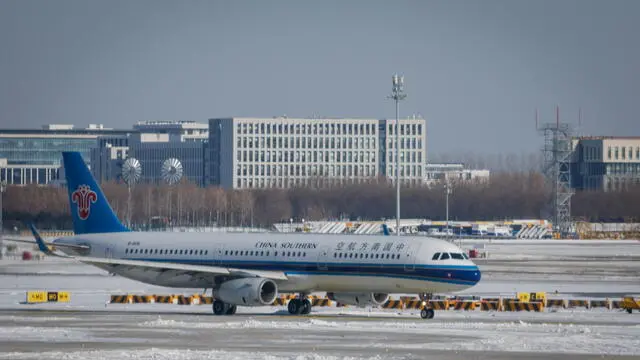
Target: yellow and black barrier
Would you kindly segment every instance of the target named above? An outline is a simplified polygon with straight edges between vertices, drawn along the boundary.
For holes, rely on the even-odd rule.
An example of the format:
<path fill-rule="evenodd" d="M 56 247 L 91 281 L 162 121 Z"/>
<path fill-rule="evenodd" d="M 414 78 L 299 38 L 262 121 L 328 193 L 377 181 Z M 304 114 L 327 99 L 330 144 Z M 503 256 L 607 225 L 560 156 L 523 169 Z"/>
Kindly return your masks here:
<path fill-rule="evenodd" d="M 110 303 L 115 304 L 126 304 L 131 303 L 130 300 L 130 295 L 111 295 L 110 298 Z"/>
<path fill-rule="evenodd" d="M 400 297 L 408 300 L 389 300 L 379 307 L 386 309 L 421 309 L 426 306 L 436 310 L 453 310 L 472 311 L 478 308 L 482 311 L 523 311 L 542 312 L 545 307 L 554 308 L 571 308 L 582 307 L 587 309 L 594 308 L 619 309 L 635 309 L 640 310 L 640 301 L 630 297 L 626 297 L 621 300 L 601 299 L 546 299 L 541 296 L 534 297 L 541 300 L 532 301 L 534 293 L 529 293 L 529 301 L 520 301 L 527 296 L 521 296 L 517 298 L 484 298 L 480 301 L 452 299 L 448 300 L 432 300 L 427 303 L 415 297 Z M 202 305 L 213 304 L 213 297 L 196 294 L 192 295 L 142 295 L 120 294 L 111 296 L 110 303 L 121 304 L 154 303 L 188 305 Z M 28 291 L 26 303 L 59 302 L 68 302 L 70 297 L 68 292 Z M 343 307 L 347 306 L 324 297 L 314 296 L 309 296 L 312 306 L 329 307 Z M 284 306 L 296 295 L 281 295 L 273 302 L 271 306 Z"/>
<path fill-rule="evenodd" d="M 457 301 L 455 304 L 454 309 L 457 310 L 463 310 L 468 311 L 475 310 L 476 306 L 476 302 L 474 301 Z"/>
<path fill-rule="evenodd" d="M 414 300 L 402 300 L 405 307 L 405 309 L 422 309 L 423 305 L 423 301 L 419 300 L 415 300 L 415 297 Z"/>
<path fill-rule="evenodd" d="M 418 297 L 402 296 L 400 297 L 400 301 L 401 301 L 405 304 L 415 301 L 420 301 L 420 299 Z"/>
<path fill-rule="evenodd" d="M 480 310 L 483 311 L 501 311 L 502 309 L 501 302 L 499 301 L 486 301 L 482 300 L 480 304 Z"/>
<path fill-rule="evenodd" d="M 428 302 L 431 308 L 435 310 L 448 310 L 449 308 L 449 301 L 447 300 L 432 300 Z"/>
<path fill-rule="evenodd" d="M 47 303 L 51 302 L 64 303 L 70 302 L 70 293 L 65 291 L 54 291 L 56 292 L 48 291 L 27 291 L 26 296 L 26 303 L 30 304 L 39 303 Z"/>
<path fill-rule="evenodd" d="M 547 299 L 546 302 L 546 306 L 549 308 L 566 308 L 567 306 L 566 300 L 564 299 Z"/>
<path fill-rule="evenodd" d="M 507 311 L 512 312 L 517 311 L 540 312 L 544 311 L 544 304 L 541 302 L 529 302 L 511 301 L 503 302 L 503 311 Z"/>
<path fill-rule="evenodd" d="M 621 307 L 631 314 L 634 310 L 640 310 L 640 299 L 638 300 L 637 300 L 632 297 L 623 297 Z"/>
<path fill-rule="evenodd" d="M 389 300 L 381 306 L 383 307 L 381 308 L 390 309 L 403 309 L 404 307 L 403 302 L 400 300 Z"/>
<path fill-rule="evenodd" d="M 174 302 L 174 296 L 172 295 L 159 295 L 155 296 L 155 301 L 156 303 L 173 304 Z"/>
<path fill-rule="evenodd" d="M 609 309 L 611 308 L 611 304 L 609 300 L 608 299 L 606 300 L 590 300 L 589 304 L 589 308 L 604 308 Z"/>
<path fill-rule="evenodd" d="M 590 304 L 588 300 L 578 299 L 569 299 L 567 302 L 567 308 L 576 308 L 583 307 L 587 309 L 589 309 Z"/>
<path fill-rule="evenodd" d="M 311 300 L 313 306 L 328 307 L 332 305 L 332 301 L 330 299 L 326 298 L 315 298 Z"/>

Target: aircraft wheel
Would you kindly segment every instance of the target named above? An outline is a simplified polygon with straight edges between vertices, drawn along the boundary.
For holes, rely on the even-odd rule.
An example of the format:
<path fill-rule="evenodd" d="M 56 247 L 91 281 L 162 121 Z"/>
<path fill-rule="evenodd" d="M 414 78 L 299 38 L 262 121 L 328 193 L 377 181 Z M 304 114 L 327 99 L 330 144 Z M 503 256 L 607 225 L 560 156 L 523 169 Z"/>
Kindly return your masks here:
<path fill-rule="evenodd" d="M 433 319 L 435 315 L 435 313 L 433 309 L 425 308 L 423 308 L 420 314 L 421 318 L 426 319 Z"/>
<path fill-rule="evenodd" d="M 288 306 L 288 310 L 290 314 L 295 315 L 300 315 L 303 309 L 303 305 L 299 299 L 293 299 L 289 301 Z"/>
<path fill-rule="evenodd" d="M 301 314 L 306 315 L 310 313 L 312 308 L 312 304 L 310 300 L 306 299 L 302 300 L 302 307 Z"/>
<path fill-rule="evenodd" d="M 228 305 L 223 302 L 219 300 L 215 300 L 212 305 L 213 311 L 215 315 L 222 315 L 226 314 L 229 308 Z"/>
<path fill-rule="evenodd" d="M 231 305 L 226 312 L 226 315 L 234 315 L 236 313 L 237 307 L 236 305 Z"/>

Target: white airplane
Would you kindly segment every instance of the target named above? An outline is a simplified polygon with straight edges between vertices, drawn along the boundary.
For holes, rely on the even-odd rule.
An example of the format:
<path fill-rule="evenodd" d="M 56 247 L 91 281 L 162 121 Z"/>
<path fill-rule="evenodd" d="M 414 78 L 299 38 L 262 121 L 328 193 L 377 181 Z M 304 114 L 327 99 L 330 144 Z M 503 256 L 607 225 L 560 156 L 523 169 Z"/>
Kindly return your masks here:
<path fill-rule="evenodd" d="M 482 273 L 460 248 L 446 241 L 424 237 L 369 235 L 334 235 L 263 233 L 203 233 L 135 232 L 129 230 L 118 219 L 79 153 L 63 152 L 63 162 L 68 189 L 75 235 L 56 239 L 47 244 L 32 225 L 31 228 L 40 250 L 50 255 L 69 257 L 130 279 L 159 286 L 190 289 L 199 288 L 212 289 L 214 315 L 233 315 L 238 306 L 263 306 L 272 304 L 279 293 L 297 293 L 298 297 L 289 301 L 288 309 L 291 314 L 310 314 L 312 304 L 306 297 L 313 292 L 326 292 L 330 299 L 344 304 L 356 306 L 378 306 L 384 304 L 392 293 L 417 293 L 426 305 L 421 312 L 421 317 L 427 319 L 435 317 L 427 301 L 433 293 L 450 293 L 470 288 L 479 282 Z"/>

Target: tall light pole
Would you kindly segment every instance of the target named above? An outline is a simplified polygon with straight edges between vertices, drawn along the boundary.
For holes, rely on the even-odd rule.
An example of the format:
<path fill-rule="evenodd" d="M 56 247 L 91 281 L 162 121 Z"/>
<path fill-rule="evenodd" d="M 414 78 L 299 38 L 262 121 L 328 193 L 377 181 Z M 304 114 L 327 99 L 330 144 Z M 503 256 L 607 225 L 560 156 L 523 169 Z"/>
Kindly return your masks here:
<path fill-rule="evenodd" d="M 395 126 L 396 138 L 396 144 L 395 148 L 396 152 L 396 230 L 397 236 L 400 236 L 400 137 L 399 114 L 399 101 L 404 99 L 406 96 L 403 87 L 404 83 L 403 76 L 398 76 L 396 73 L 392 78 L 392 94 L 390 97 L 395 100 L 396 108 L 396 122 Z"/>
<path fill-rule="evenodd" d="M 445 183 L 446 203 L 446 234 L 447 240 L 449 237 L 449 195 L 450 195 L 452 191 L 448 180 L 446 176 L 445 177 Z"/>
<path fill-rule="evenodd" d="M 1 180 L 0 185 L 0 259 L 4 258 L 3 257 L 3 200 L 3 195 L 6 189 L 6 182 Z"/>

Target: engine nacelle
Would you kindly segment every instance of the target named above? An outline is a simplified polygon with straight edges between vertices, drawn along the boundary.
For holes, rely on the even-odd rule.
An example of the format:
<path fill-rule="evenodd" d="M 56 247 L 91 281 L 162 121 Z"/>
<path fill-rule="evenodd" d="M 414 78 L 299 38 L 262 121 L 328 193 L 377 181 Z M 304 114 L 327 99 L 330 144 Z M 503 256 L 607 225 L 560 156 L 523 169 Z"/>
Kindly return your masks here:
<path fill-rule="evenodd" d="M 389 298 L 389 294 L 377 293 L 338 293 L 328 292 L 327 296 L 330 300 L 338 302 L 342 304 L 351 305 L 360 307 L 371 306 L 378 306 L 382 305 L 387 302 Z"/>
<path fill-rule="evenodd" d="M 223 282 L 215 292 L 214 296 L 218 299 L 228 304 L 246 306 L 260 306 L 271 305 L 275 300 L 278 295 L 278 289 L 276 283 L 270 279 L 258 278 L 243 278 Z"/>

